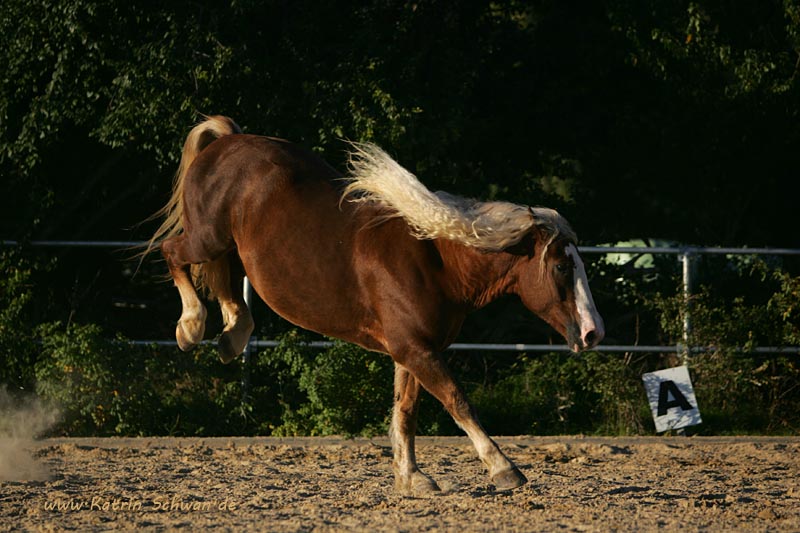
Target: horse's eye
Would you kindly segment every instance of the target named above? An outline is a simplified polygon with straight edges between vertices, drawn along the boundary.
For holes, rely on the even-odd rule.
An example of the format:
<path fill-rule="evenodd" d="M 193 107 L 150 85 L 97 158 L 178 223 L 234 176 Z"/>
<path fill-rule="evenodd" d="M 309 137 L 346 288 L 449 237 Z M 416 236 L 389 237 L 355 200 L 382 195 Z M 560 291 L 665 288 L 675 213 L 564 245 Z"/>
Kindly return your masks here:
<path fill-rule="evenodd" d="M 570 271 L 570 265 L 566 263 L 559 263 L 557 264 L 556 265 L 556 270 L 561 274 L 565 275 L 569 273 Z"/>

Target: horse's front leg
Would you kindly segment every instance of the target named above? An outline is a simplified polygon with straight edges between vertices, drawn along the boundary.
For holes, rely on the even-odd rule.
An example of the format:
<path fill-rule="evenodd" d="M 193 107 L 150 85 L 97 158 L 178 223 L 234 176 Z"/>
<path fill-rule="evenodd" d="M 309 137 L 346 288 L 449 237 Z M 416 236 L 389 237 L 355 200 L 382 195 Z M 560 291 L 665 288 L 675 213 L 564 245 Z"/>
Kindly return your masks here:
<path fill-rule="evenodd" d="M 439 487 L 432 479 L 421 471 L 416 464 L 415 447 L 415 436 L 416 432 L 420 385 L 411 373 L 396 362 L 395 366 L 394 389 L 394 401 L 392 421 L 390 433 L 394 456 L 393 465 L 396 489 L 400 491 L 416 493 L 438 491 Z"/>
<path fill-rule="evenodd" d="M 401 364 L 412 373 L 422 386 L 441 402 L 457 423 L 466 433 L 474 445 L 481 460 L 487 467 L 492 480 L 498 490 L 506 490 L 518 487 L 527 482 L 526 478 L 518 469 L 503 453 L 482 427 L 473 409 L 463 392 L 457 384 L 439 354 L 431 352 L 418 352 L 408 354 L 400 359 Z"/>

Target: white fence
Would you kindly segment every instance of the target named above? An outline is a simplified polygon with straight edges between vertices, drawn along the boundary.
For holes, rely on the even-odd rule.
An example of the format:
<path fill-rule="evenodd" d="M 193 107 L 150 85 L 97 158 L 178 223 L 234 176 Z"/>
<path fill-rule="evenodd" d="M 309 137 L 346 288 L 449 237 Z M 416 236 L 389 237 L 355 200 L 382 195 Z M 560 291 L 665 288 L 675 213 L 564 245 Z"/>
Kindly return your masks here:
<path fill-rule="evenodd" d="M 675 255 L 682 264 L 683 293 L 688 303 L 692 281 L 692 262 L 698 255 L 800 255 L 800 249 L 776 248 L 733 248 L 688 246 L 684 247 L 632 247 L 610 246 L 580 246 L 579 251 L 584 254 L 617 254 L 622 253 Z M 679 353 L 687 357 L 692 353 L 706 351 L 711 347 L 703 346 L 688 346 L 688 340 L 691 327 L 691 314 L 688 310 L 684 313 L 683 336 L 684 343 L 673 345 L 599 345 L 597 350 L 604 352 L 644 352 Z M 566 345 L 538 344 L 519 344 L 453 343 L 448 350 L 539 352 L 570 351 Z M 34 247 L 131 249 L 147 244 L 139 241 L 74 241 L 41 240 L 25 243 Z M 800 346 L 768 346 L 755 348 L 749 353 L 768 354 L 800 354 Z M 261 339 L 253 337 L 248 344 L 244 356 L 246 362 L 254 349 L 278 346 L 278 341 Z M 173 346 L 177 344 L 175 340 L 154 340 L 132 340 L 133 345 L 164 345 Z M 253 291 L 246 277 L 244 283 L 244 296 L 249 306 L 253 304 Z M 310 342 L 311 347 L 323 348 L 328 347 L 333 343 L 325 341 Z M 18 245 L 18 241 L 3 240 L 1 245 L 8 246 Z"/>

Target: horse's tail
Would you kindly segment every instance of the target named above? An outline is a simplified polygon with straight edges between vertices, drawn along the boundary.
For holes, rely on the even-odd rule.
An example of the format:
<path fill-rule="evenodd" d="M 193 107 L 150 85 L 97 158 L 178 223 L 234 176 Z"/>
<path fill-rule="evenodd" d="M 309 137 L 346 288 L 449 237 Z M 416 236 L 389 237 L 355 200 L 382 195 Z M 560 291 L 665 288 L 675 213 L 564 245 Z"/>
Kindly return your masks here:
<path fill-rule="evenodd" d="M 183 196 L 185 177 L 193 161 L 205 148 L 215 140 L 221 137 L 242 132 L 239 126 L 230 118 L 218 115 L 206 117 L 204 121 L 196 125 L 189 133 L 184 144 L 179 168 L 173 181 L 172 194 L 167 204 L 148 219 L 163 218 L 163 222 L 148 242 L 145 249 L 140 255 L 143 257 L 159 246 L 161 242 L 180 233 L 183 229 Z"/>

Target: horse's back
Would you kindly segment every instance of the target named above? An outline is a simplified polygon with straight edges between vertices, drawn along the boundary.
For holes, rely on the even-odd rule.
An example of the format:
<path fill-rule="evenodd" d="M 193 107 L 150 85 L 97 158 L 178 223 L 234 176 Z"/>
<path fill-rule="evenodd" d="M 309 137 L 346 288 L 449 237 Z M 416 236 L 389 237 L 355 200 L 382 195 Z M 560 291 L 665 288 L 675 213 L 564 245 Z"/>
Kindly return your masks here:
<path fill-rule="evenodd" d="M 301 146 L 279 138 L 239 134 L 221 137 L 209 145 L 194 161 L 187 177 L 197 187 L 226 187 L 226 185 L 239 188 L 245 183 L 252 182 L 263 185 L 279 179 L 294 181 L 318 180 L 329 180 L 339 178 L 340 174 L 332 167 L 312 152 Z M 235 180 L 226 184 L 224 179 Z"/>

